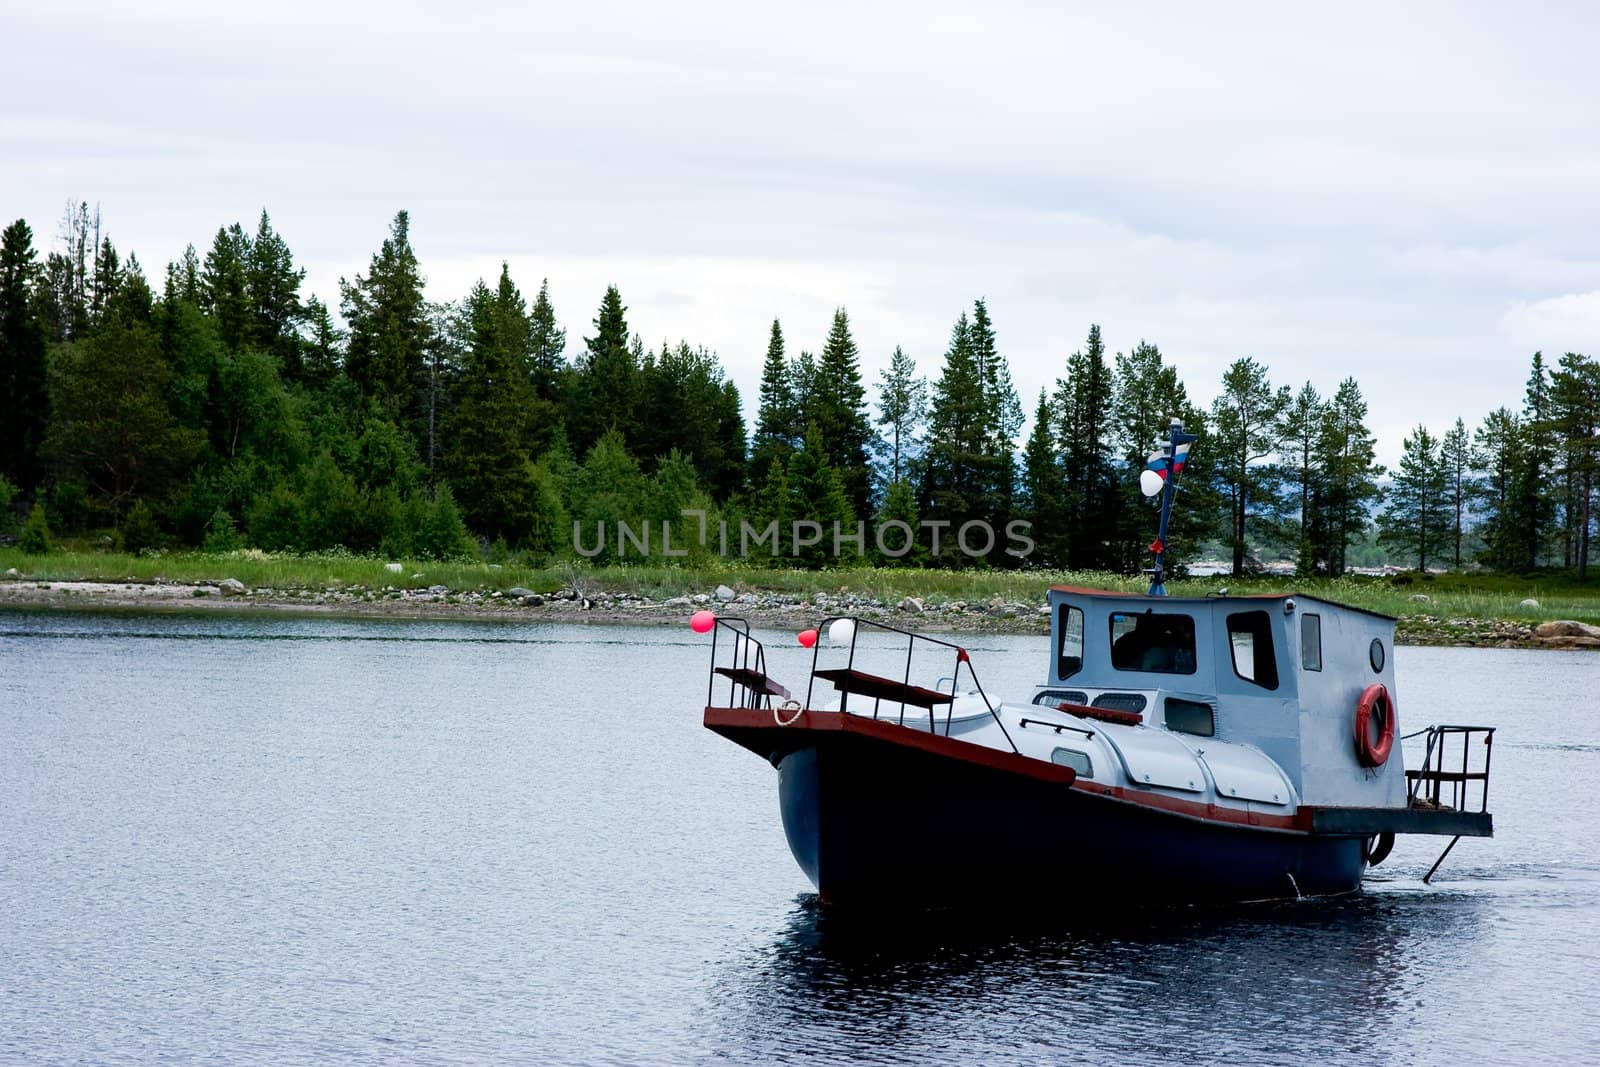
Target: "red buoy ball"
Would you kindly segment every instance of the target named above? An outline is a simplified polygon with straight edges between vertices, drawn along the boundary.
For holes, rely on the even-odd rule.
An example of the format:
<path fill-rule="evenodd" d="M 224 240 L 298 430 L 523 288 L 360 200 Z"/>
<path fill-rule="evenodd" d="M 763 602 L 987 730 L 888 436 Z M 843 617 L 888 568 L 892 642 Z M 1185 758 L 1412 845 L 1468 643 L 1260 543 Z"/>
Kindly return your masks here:
<path fill-rule="evenodd" d="M 800 632 L 797 636 L 798 643 L 805 648 L 811 648 L 815 646 L 819 635 L 817 629 L 810 629 Z"/>
<path fill-rule="evenodd" d="M 716 619 L 714 612 L 707 610 L 701 610 L 696 612 L 691 616 L 690 623 L 692 630 L 697 633 L 706 633 L 713 629 Z"/>

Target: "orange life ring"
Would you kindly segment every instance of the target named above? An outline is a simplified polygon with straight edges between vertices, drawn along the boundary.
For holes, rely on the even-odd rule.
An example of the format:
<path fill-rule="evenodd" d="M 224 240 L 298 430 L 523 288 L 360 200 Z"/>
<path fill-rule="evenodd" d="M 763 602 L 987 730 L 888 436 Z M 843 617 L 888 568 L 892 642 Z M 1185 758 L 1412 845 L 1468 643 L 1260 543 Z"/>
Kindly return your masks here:
<path fill-rule="evenodd" d="M 1387 760 L 1394 744 L 1396 720 L 1394 703 L 1383 683 L 1375 683 L 1366 688 L 1359 699 L 1356 709 L 1354 734 L 1357 754 L 1362 764 L 1368 767 L 1381 767 Z M 1377 738 L 1373 738 L 1373 721 L 1376 716 Z"/>

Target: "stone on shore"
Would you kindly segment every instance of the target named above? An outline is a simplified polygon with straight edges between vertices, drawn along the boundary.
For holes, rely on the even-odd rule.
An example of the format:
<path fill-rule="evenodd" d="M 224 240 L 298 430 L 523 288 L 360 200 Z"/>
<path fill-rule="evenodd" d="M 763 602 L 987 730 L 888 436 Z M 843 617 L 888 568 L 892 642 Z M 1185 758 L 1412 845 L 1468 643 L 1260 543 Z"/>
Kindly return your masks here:
<path fill-rule="evenodd" d="M 898 606 L 899 610 L 909 612 L 915 614 L 921 614 L 925 611 L 926 607 L 925 601 L 919 597 L 909 596 L 904 598 L 900 601 Z"/>
<path fill-rule="evenodd" d="M 736 595 L 733 589 L 725 585 L 718 585 L 715 590 L 714 594 L 717 600 L 724 603 L 733 601 Z"/>
<path fill-rule="evenodd" d="M 1571 620 L 1553 620 L 1542 623 L 1535 628 L 1534 635 L 1541 640 L 1560 638 L 1587 638 L 1600 639 L 1600 627 Z"/>
<path fill-rule="evenodd" d="M 1539 601 L 1533 598 L 1527 598 L 1520 601 L 1518 606 L 1528 608 L 1536 608 L 1540 606 Z"/>
<path fill-rule="evenodd" d="M 246 594 L 246 587 L 238 580 L 230 577 L 222 580 L 218 585 L 223 596 L 242 596 Z"/>

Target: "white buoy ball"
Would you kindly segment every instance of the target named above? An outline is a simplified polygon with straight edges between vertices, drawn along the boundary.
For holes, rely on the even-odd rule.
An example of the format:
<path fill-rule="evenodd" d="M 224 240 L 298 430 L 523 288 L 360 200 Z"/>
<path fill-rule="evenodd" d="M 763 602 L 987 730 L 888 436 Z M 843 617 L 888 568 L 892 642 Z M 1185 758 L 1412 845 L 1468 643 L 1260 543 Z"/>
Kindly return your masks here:
<path fill-rule="evenodd" d="M 855 626 L 853 620 L 841 618 L 830 624 L 828 631 L 828 638 L 831 644 L 844 645 L 850 643 L 855 633 Z"/>
<path fill-rule="evenodd" d="M 1139 482 L 1141 492 L 1148 497 L 1154 496 L 1160 492 L 1164 483 L 1162 476 L 1156 471 L 1148 469 L 1140 473 Z"/>

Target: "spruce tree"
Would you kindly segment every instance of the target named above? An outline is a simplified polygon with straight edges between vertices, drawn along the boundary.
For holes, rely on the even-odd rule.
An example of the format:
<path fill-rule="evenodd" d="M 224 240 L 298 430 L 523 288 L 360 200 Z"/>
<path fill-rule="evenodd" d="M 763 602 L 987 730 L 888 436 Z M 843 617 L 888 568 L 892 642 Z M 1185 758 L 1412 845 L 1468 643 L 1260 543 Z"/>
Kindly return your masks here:
<path fill-rule="evenodd" d="M 635 413 L 639 405 L 640 348 L 631 347 L 625 307 L 616 286 L 608 286 L 593 322 L 596 334 L 585 339 L 585 349 L 578 362 L 573 386 L 574 392 L 567 432 L 573 447 L 584 453 L 609 429 L 616 429 L 626 445 L 633 446 L 640 435 Z"/>
<path fill-rule="evenodd" d="M 468 296 L 465 308 L 467 337 L 457 391 L 459 399 L 446 424 L 444 437 L 449 443 L 444 465 L 456 502 L 470 528 L 487 539 L 503 538 L 512 545 L 524 544 L 534 533 L 542 503 L 531 450 L 533 403 L 532 384 L 526 372 L 531 333 L 525 301 L 504 264 L 495 290 L 480 281 Z"/>
<path fill-rule="evenodd" d="M 789 378 L 792 392 L 796 427 L 808 425 L 812 420 L 816 391 L 817 363 L 813 353 L 803 350 L 789 362 Z M 802 435 L 796 433 L 791 440 L 792 447 L 798 447 Z"/>
<path fill-rule="evenodd" d="M 1115 410 L 1114 381 L 1098 325 L 1091 325 L 1084 348 L 1069 357 L 1066 378 L 1058 380 L 1054 407 L 1059 421 L 1058 437 L 1066 476 L 1065 505 L 1071 539 L 1067 547 L 1067 565 L 1077 569 L 1108 569 L 1116 565 L 1115 540 L 1120 520 L 1112 456 Z"/>
<path fill-rule="evenodd" d="M 909 482 L 903 479 L 889 483 L 884 492 L 882 502 L 875 517 L 876 527 L 869 535 L 873 542 L 866 548 L 879 566 L 922 566 L 926 561 L 926 551 L 919 541 L 920 527 L 914 492 Z M 904 527 L 887 528 L 890 523 L 904 523 Z M 878 531 L 882 531 L 880 547 Z"/>
<path fill-rule="evenodd" d="M 791 370 L 785 355 L 785 345 L 780 322 L 775 318 L 772 324 L 761 379 L 755 432 L 750 443 L 752 480 L 762 477 L 769 468 L 773 459 L 786 457 L 793 448 L 796 440 L 798 412 L 790 376 Z"/>
<path fill-rule="evenodd" d="M 6 227 L 0 238 L 0 475 L 30 494 L 43 479 L 42 447 L 49 420 L 49 407 L 46 386 L 46 333 L 33 296 L 40 274 L 29 226 L 20 219 Z M 10 516 L 0 515 L 0 523 L 6 522 Z"/>
<path fill-rule="evenodd" d="M 842 307 L 835 311 L 827 340 L 817 364 L 812 400 L 808 414 L 818 433 L 820 446 L 839 479 L 853 510 L 860 515 L 870 514 L 871 488 L 869 450 L 873 437 L 867 414 L 865 393 L 860 374 L 858 349 L 851 335 L 847 313 Z"/>
<path fill-rule="evenodd" d="M 922 458 L 918 505 L 924 517 L 950 523 L 953 530 L 977 516 L 982 494 L 977 484 L 985 455 L 987 422 L 982 387 L 972 349 L 970 321 L 964 311 L 954 325 L 939 379 L 935 383 L 928 416 L 926 444 Z"/>
<path fill-rule="evenodd" d="M 343 315 L 348 326 L 348 339 L 344 372 L 376 414 L 398 425 L 408 426 L 416 439 L 427 440 L 428 402 L 430 396 L 429 347 L 433 340 L 433 326 L 424 296 L 424 282 L 409 236 L 409 214 L 403 210 L 397 213 L 379 251 L 373 256 L 366 276 L 357 275 L 353 282 L 340 281 Z"/>
<path fill-rule="evenodd" d="M 848 536 L 855 533 L 856 521 L 842 477 L 829 461 L 821 433 L 814 424 L 809 427 L 801 447 L 789 457 L 787 472 L 791 501 L 791 521 L 808 521 L 816 523 L 822 531 L 821 540 L 815 545 L 800 547 L 795 554 L 799 565 L 814 568 L 848 564 L 850 560 L 833 555 L 835 529 Z M 793 527 L 779 530 L 785 542 L 789 542 Z M 863 552 L 871 546 L 862 545 Z"/>
<path fill-rule="evenodd" d="M 246 263 L 250 253 L 249 238 L 237 223 L 229 227 L 219 228 L 204 262 L 200 276 L 203 310 L 213 317 L 220 340 L 228 349 L 235 349 L 245 342 L 251 328 L 251 310 Z"/>
<path fill-rule="evenodd" d="M 335 326 L 328 308 L 319 298 L 312 296 L 306 301 L 303 318 L 306 331 L 300 342 L 302 350 L 300 360 L 302 381 L 313 389 L 324 389 L 335 380 L 340 368 L 343 333 Z"/>
<path fill-rule="evenodd" d="M 1035 563 L 1047 566 L 1058 566 L 1064 564 L 1068 539 L 1063 497 L 1064 480 L 1053 430 L 1057 420 L 1046 390 L 1041 388 L 1034 418 L 1034 425 L 1023 453 L 1023 467 L 1021 512 L 1031 524 L 1031 536 L 1035 544 Z"/>
<path fill-rule="evenodd" d="M 254 346 L 278 358 L 285 381 L 296 382 L 302 378 L 302 347 L 296 331 L 303 312 L 299 294 L 306 272 L 294 266 L 293 257 L 285 241 L 272 227 L 267 211 L 262 209 L 256 233 L 244 253 L 243 262 L 248 310 L 247 338 Z"/>
<path fill-rule="evenodd" d="M 554 406 L 561 402 L 561 379 L 565 369 L 566 331 L 559 325 L 549 294 L 549 285 L 547 277 L 542 282 L 530 314 L 530 349 L 528 370 L 535 396 Z"/>
<path fill-rule="evenodd" d="M 1002 530 L 1012 517 L 1017 477 L 1015 440 L 1024 420 L 1019 399 L 1012 382 L 1007 361 L 997 348 L 996 335 L 984 300 L 978 299 L 974 304 L 970 335 L 976 373 L 980 382 L 985 425 L 980 478 L 979 512 L 997 531 Z M 989 558 L 992 563 L 1008 564 L 1015 563 L 998 538 Z"/>

